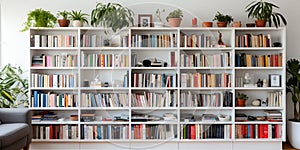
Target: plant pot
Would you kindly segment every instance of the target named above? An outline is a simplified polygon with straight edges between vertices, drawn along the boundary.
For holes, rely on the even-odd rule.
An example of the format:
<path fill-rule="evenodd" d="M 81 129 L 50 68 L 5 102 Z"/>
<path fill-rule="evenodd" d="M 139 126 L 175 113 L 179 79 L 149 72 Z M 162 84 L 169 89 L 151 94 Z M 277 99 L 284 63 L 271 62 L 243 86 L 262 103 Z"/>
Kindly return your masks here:
<path fill-rule="evenodd" d="M 220 27 L 227 27 L 227 22 L 217 22 L 217 26 Z"/>
<path fill-rule="evenodd" d="M 287 122 L 287 134 L 289 143 L 293 146 L 291 147 L 293 147 L 297 149 L 300 149 L 300 122 L 297 122 L 289 120 Z"/>
<path fill-rule="evenodd" d="M 202 27 L 212 27 L 213 23 L 214 22 L 202 22 Z"/>
<path fill-rule="evenodd" d="M 181 23 L 182 19 L 183 18 L 169 18 L 168 20 L 170 27 L 179 27 Z"/>
<path fill-rule="evenodd" d="M 247 22 L 246 27 L 255 27 L 255 23 L 248 23 Z"/>
<path fill-rule="evenodd" d="M 240 107 L 245 107 L 246 100 L 242 99 L 237 99 L 237 106 Z"/>
<path fill-rule="evenodd" d="M 77 20 L 73 20 L 72 23 L 73 27 L 83 27 L 83 23 L 81 21 Z"/>
<path fill-rule="evenodd" d="M 266 25 L 266 20 L 255 20 L 256 27 L 265 27 Z"/>
<path fill-rule="evenodd" d="M 235 27 L 241 27 L 241 21 L 237 21 L 233 22 L 232 26 Z"/>
<path fill-rule="evenodd" d="M 59 19 L 58 22 L 60 27 L 68 27 L 70 22 L 69 20 Z"/>
<path fill-rule="evenodd" d="M 197 27 L 197 18 L 193 18 L 192 21 L 192 27 Z"/>

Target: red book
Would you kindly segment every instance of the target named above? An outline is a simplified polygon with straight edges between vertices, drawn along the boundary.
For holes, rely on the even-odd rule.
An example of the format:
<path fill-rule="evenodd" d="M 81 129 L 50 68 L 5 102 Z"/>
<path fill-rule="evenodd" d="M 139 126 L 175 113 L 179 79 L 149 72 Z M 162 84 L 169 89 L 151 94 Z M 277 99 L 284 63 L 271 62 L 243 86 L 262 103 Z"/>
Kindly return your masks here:
<path fill-rule="evenodd" d="M 265 124 L 263 126 L 263 138 L 268 138 L 268 126 L 269 125 Z"/>
<path fill-rule="evenodd" d="M 275 63 L 274 66 L 277 67 L 279 66 L 278 61 L 278 54 L 276 54 L 274 55 L 275 59 Z"/>
<path fill-rule="evenodd" d="M 53 125 L 50 125 L 49 128 L 50 130 L 49 133 L 50 131 L 49 136 L 50 139 L 54 139 L 54 129 Z"/>
<path fill-rule="evenodd" d="M 171 53 L 170 51 L 171 63 L 171 67 L 176 67 L 175 56 L 176 58 L 175 53 L 173 50 Z"/>
<path fill-rule="evenodd" d="M 250 124 L 250 138 L 254 138 L 254 125 L 252 124 Z"/>
<path fill-rule="evenodd" d="M 190 139 L 196 139 L 196 134 L 195 125 L 190 125 Z"/>
<path fill-rule="evenodd" d="M 259 133 L 258 138 L 263 138 L 263 125 L 261 124 L 259 125 L 258 126 L 258 131 L 259 129 L 258 135 Z"/>

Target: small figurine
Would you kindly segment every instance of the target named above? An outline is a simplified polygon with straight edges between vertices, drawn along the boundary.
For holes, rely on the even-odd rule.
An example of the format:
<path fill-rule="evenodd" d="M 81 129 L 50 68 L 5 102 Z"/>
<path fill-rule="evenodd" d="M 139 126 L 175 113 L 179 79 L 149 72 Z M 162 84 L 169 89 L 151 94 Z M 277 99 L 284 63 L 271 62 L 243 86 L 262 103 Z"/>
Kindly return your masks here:
<path fill-rule="evenodd" d="M 225 45 L 223 41 L 222 40 L 222 33 L 219 31 L 218 30 L 219 36 L 218 45 Z"/>
<path fill-rule="evenodd" d="M 258 79 L 257 83 L 257 87 L 263 87 L 263 81 L 259 79 Z"/>
<path fill-rule="evenodd" d="M 266 79 L 263 79 L 263 87 L 268 87 L 268 84 Z"/>

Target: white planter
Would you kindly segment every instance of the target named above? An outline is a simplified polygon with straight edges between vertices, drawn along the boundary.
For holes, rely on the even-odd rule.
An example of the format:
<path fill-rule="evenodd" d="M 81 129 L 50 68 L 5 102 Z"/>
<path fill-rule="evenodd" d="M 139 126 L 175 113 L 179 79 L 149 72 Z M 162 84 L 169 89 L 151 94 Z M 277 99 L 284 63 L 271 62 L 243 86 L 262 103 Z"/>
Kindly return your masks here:
<path fill-rule="evenodd" d="M 294 148 L 299 149 L 300 149 L 300 133 L 299 135 L 300 131 L 300 122 L 287 121 L 287 133 L 288 139 L 290 143 Z"/>
<path fill-rule="evenodd" d="M 81 21 L 77 20 L 73 20 L 72 23 L 73 27 L 83 27 L 83 23 Z"/>

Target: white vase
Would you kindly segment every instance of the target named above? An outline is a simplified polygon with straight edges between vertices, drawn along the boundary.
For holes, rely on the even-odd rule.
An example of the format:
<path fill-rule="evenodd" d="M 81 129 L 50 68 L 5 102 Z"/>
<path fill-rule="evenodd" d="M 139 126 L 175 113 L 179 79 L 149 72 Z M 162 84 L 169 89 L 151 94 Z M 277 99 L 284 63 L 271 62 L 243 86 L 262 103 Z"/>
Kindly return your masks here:
<path fill-rule="evenodd" d="M 81 21 L 77 20 L 73 20 L 72 23 L 73 27 L 83 27 L 83 23 Z"/>
<path fill-rule="evenodd" d="M 287 122 L 287 133 L 288 139 L 290 143 L 294 148 L 299 149 L 300 149 L 300 122 L 288 121 Z"/>

